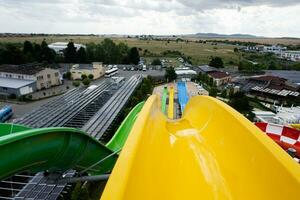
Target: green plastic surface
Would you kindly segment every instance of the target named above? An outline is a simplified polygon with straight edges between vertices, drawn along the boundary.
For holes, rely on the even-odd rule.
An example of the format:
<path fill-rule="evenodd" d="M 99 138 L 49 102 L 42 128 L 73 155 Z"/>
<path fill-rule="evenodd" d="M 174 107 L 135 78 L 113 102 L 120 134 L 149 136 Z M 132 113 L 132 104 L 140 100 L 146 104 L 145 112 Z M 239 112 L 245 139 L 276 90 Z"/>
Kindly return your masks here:
<path fill-rule="evenodd" d="M 137 117 L 139 112 L 140 112 L 144 105 L 144 102 L 141 102 L 132 109 L 120 126 L 112 138 L 107 144 L 106 146 L 111 150 L 115 152 L 120 150 L 124 145 L 130 132 Z"/>
<path fill-rule="evenodd" d="M 167 87 L 164 87 L 162 96 L 162 100 L 161 105 L 162 111 L 165 115 L 166 113 L 166 107 L 167 101 L 168 91 Z"/>
<path fill-rule="evenodd" d="M 142 102 L 135 107 L 125 119 L 116 133 L 109 143 L 105 146 L 98 141 L 78 129 L 68 128 L 47 128 L 33 129 L 19 125 L 5 124 L 0 124 L 0 156 L 1 160 L 0 165 L 0 180 L 24 171 L 37 172 L 48 170 L 50 172 L 63 172 L 69 169 L 74 169 L 80 172 L 89 168 L 86 172 L 90 175 L 95 175 L 107 173 L 111 171 L 117 159 L 118 155 L 113 153 L 119 151 L 123 146 L 139 112 L 145 104 Z M 104 161 L 90 168 L 93 165 L 103 159 Z"/>

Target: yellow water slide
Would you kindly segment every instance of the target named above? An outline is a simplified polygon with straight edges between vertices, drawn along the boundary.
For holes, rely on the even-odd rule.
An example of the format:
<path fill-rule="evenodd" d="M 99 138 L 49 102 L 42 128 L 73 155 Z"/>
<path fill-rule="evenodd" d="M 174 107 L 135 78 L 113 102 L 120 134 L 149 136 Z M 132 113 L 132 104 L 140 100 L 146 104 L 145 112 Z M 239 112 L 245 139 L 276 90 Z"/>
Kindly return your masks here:
<path fill-rule="evenodd" d="M 175 88 L 171 87 L 169 89 L 169 97 L 168 112 L 168 118 L 170 119 L 174 119 L 174 89 Z"/>
<path fill-rule="evenodd" d="M 106 200 L 181 200 L 218 199 L 253 200 L 300 200 L 300 169 L 298 164 L 278 146 L 249 121 L 237 112 L 225 104 L 213 98 L 201 96 L 193 97 L 186 106 L 182 119 L 178 120 L 169 120 L 160 110 L 159 96 L 151 96 L 145 104 L 132 129 L 108 182 L 101 199 Z"/>
<path fill-rule="evenodd" d="M 290 126 L 297 129 L 300 129 L 300 124 L 291 124 Z"/>

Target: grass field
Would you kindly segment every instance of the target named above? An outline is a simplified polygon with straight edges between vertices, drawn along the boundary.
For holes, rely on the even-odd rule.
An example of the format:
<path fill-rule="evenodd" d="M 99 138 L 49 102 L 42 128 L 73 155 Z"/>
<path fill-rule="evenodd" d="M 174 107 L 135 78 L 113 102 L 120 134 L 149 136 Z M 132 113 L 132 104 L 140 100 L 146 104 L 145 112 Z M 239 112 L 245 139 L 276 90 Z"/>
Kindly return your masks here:
<path fill-rule="evenodd" d="M 209 42 L 205 44 L 201 43 L 189 42 L 188 43 L 171 41 L 169 43 L 165 41 L 152 41 L 140 40 L 132 38 L 111 38 L 117 43 L 122 42 L 126 43 L 129 47 L 136 47 L 140 48 L 143 57 L 143 53 L 146 49 L 152 54 L 151 57 L 155 56 L 156 57 L 161 55 L 161 53 L 167 50 L 175 50 L 179 51 L 183 53 L 187 56 L 190 56 L 194 65 L 198 65 L 207 64 L 212 56 L 218 56 L 223 58 L 224 64 L 228 66 L 230 61 L 237 63 L 239 59 L 239 55 L 233 51 L 236 46 L 232 45 L 223 44 L 213 45 Z M 38 36 L 29 37 L 0 37 L 0 42 L 23 42 L 27 40 L 38 43 L 40 43 L 45 39 L 47 43 L 60 42 L 67 42 L 71 40 L 77 43 L 87 44 L 92 42 L 96 43 L 100 43 L 104 38 L 99 36 L 44 36 L 46 37 Z M 300 44 L 300 40 L 294 39 L 271 39 L 248 39 L 251 41 L 274 44 L 276 43 L 291 44 Z M 239 39 L 243 41 L 246 41 L 246 39 Z M 231 40 L 236 40 L 234 39 L 228 39 Z"/>
<path fill-rule="evenodd" d="M 179 42 L 171 41 L 168 43 L 165 41 L 149 41 L 141 40 L 130 38 L 111 38 L 117 43 L 122 42 L 126 43 L 129 47 L 136 47 L 140 48 L 142 53 L 146 49 L 155 55 L 159 56 L 163 52 L 167 50 L 177 50 L 192 58 L 193 64 L 199 65 L 203 64 L 207 64 L 212 56 L 221 56 L 226 64 L 230 61 L 237 61 L 238 57 L 233 51 L 235 47 L 234 45 L 218 44 L 217 46 L 210 43 L 205 44 L 192 42 L 187 43 L 183 42 Z M 41 37 L 35 36 L 33 37 L 0 37 L 0 42 L 17 42 L 15 43 L 23 42 L 27 40 L 32 42 L 41 43 L 45 39 L 47 43 L 60 42 L 67 42 L 71 40 L 77 43 L 87 44 L 92 42 L 99 43 L 105 38 L 96 36 L 53 36 Z"/>

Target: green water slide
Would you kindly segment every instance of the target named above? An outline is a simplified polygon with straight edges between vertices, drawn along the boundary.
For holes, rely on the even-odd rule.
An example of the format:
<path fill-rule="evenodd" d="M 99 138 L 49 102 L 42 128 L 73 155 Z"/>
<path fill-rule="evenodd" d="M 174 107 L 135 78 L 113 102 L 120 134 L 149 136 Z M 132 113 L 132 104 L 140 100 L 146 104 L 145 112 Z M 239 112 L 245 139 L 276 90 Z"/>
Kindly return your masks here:
<path fill-rule="evenodd" d="M 144 102 L 141 102 L 133 108 L 119 127 L 116 133 L 112 138 L 107 144 L 106 146 L 111 150 L 115 152 L 121 150 L 124 145 L 128 136 L 137 117 L 139 112 L 140 112 L 144 105 Z"/>
<path fill-rule="evenodd" d="M 105 146 L 101 143 L 80 130 L 72 128 L 47 128 L 35 129 L 13 124 L 0 124 L 0 181 L 17 173 L 25 171 L 36 172 L 48 170 L 50 172 L 63 172 L 69 169 L 74 169 L 80 172 L 82 171 L 86 172 L 90 175 L 97 175 L 107 173 L 111 171 L 117 159 L 119 151 L 123 146 L 139 112 L 142 108 L 144 103 L 140 103 L 133 109 L 123 122 L 111 141 Z"/>
<path fill-rule="evenodd" d="M 164 87 L 162 95 L 162 100 L 161 104 L 162 112 L 166 114 L 166 107 L 167 101 L 168 91 L 167 87 Z"/>

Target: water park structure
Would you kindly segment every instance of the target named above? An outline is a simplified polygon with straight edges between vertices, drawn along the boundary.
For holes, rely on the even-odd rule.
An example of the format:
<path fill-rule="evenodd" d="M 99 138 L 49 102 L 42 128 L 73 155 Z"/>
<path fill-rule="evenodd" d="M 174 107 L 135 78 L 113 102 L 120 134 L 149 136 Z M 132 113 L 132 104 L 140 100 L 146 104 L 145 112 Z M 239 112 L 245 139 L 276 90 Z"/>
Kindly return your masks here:
<path fill-rule="evenodd" d="M 125 119 L 110 141 L 105 145 L 84 132 L 73 128 L 30 128 L 13 124 L 0 124 L 0 152 L 2 160 L 0 165 L 0 178 L 3 179 L 13 174 L 24 170 L 53 172 L 62 172 L 72 168 L 79 171 L 78 175 L 85 173 L 91 176 L 110 174 L 108 181 L 101 198 L 102 200 L 141 199 L 253 199 L 299 199 L 300 177 L 300 171 L 299 164 L 278 145 L 256 126 L 228 105 L 214 98 L 206 96 L 197 96 L 189 98 L 185 83 L 181 82 L 177 84 L 177 88 L 164 88 L 162 97 L 158 95 L 151 95 L 145 103 L 138 104 Z M 174 99 L 177 94 L 182 115 L 180 118 L 172 117 L 172 106 L 174 111 Z M 10 152 L 15 152 L 12 160 Z M 169 98 L 168 109 L 167 108 L 167 98 Z"/>

